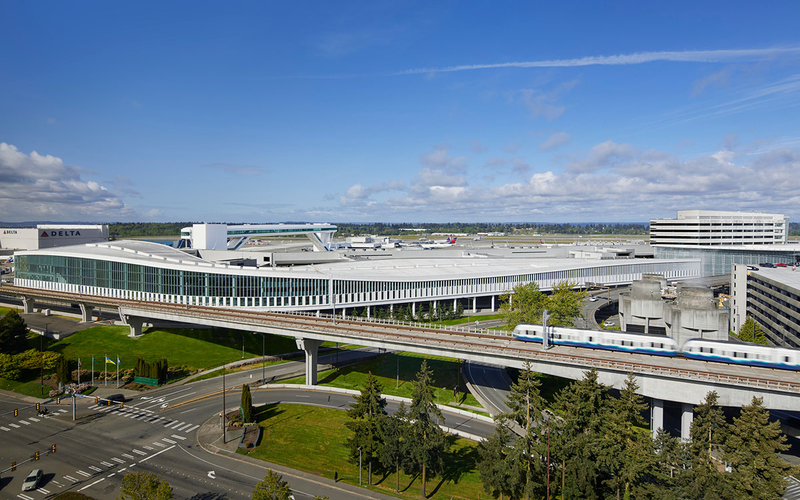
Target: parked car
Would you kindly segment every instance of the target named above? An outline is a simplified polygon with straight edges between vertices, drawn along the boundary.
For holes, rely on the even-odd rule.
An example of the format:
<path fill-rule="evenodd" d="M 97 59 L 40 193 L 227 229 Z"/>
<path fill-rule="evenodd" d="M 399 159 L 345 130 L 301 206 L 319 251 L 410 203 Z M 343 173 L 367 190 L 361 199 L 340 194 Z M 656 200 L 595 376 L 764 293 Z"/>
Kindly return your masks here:
<path fill-rule="evenodd" d="M 38 469 L 33 469 L 29 474 L 23 483 L 22 487 L 22 491 L 30 491 L 36 489 L 43 475 L 42 470 Z"/>
<path fill-rule="evenodd" d="M 760 263 L 759 266 L 767 268 L 775 268 L 776 266 L 775 264 L 769 263 Z"/>
<path fill-rule="evenodd" d="M 778 263 L 774 265 L 776 265 L 776 267 L 785 267 L 789 266 L 785 263 Z"/>
<path fill-rule="evenodd" d="M 113 394 L 103 398 L 109 401 L 106 403 L 109 405 L 113 402 L 115 403 L 120 402 L 124 402 L 125 398 L 123 394 Z"/>
<path fill-rule="evenodd" d="M 747 267 L 748 270 L 752 270 L 756 271 L 760 270 L 760 268 L 755 266 L 749 265 Z"/>

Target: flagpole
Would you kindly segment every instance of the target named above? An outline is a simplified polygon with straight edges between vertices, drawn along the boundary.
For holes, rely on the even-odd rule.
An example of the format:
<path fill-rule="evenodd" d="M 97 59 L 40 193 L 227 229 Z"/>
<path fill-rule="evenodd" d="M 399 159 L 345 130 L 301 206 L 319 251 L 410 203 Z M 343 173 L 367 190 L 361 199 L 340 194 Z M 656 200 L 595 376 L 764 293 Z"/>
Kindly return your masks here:
<path fill-rule="evenodd" d="M 107 386 L 107 365 L 108 359 L 107 354 L 104 354 L 104 386 Z"/>
<path fill-rule="evenodd" d="M 77 377 L 78 381 L 78 385 L 80 385 L 80 379 L 81 361 L 79 356 L 78 361 L 78 373 Z"/>
<path fill-rule="evenodd" d="M 94 386 L 94 366 L 95 362 L 94 357 L 92 354 L 91 367 L 91 386 Z"/>
<path fill-rule="evenodd" d="M 119 361 L 119 357 L 117 354 L 116 372 L 117 384 L 117 388 L 119 388 L 119 365 L 120 359 Z"/>

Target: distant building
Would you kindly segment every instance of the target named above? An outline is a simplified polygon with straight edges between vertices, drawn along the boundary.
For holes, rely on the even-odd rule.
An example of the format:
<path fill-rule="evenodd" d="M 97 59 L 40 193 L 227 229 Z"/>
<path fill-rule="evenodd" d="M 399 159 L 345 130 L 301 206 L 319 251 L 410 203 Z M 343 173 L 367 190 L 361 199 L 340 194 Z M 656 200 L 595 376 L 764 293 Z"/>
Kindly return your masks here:
<path fill-rule="evenodd" d="M 655 245 L 680 246 L 702 246 L 759 245 L 788 243 L 788 218 L 780 214 L 694 210 L 677 211 L 677 219 L 658 219 L 650 221 L 650 244 Z"/>
<path fill-rule="evenodd" d="M 644 274 L 641 280 L 633 281 L 630 293 L 621 295 L 619 305 L 622 331 L 652 334 L 664 334 L 674 339 L 680 347 L 689 339 L 728 340 L 729 311 L 719 307 L 711 289 L 679 285 L 676 294 L 671 293 L 664 276 L 653 274 Z"/>
<path fill-rule="evenodd" d="M 751 270 L 745 265 L 733 265 L 731 277 L 732 313 L 731 323 L 733 332 L 738 334 L 748 315 L 752 316 L 761 327 L 770 344 L 796 348 L 800 348 L 800 272 L 794 267 L 759 268 L 758 270 Z"/>
<path fill-rule="evenodd" d="M 665 219 L 651 220 L 650 233 L 650 242 L 653 247 L 656 259 L 681 259 L 692 258 L 702 260 L 702 276 L 713 276 L 728 275 L 733 264 L 794 263 L 800 261 L 800 245 L 788 244 L 788 217 L 778 214 L 690 210 L 678 212 L 678 219 Z"/>
<path fill-rule="evenodd" d="M 109 225 L 57 225 L 41 224 L 33 228 L 0 228 L 0 249 L 7 250 L 35 250 L 62 246 L 109 241 Z"/>

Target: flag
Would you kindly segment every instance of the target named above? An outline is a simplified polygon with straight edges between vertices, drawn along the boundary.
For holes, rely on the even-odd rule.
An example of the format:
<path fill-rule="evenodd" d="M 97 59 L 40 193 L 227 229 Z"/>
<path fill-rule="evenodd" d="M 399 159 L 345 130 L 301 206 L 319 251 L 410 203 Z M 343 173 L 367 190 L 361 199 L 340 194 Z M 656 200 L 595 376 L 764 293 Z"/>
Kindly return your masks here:
<path fill-rule="evenodd" d="M 105 361 L 106 363 L 117 364 L 107 356 L 105 357 Z"/>
<path fill-rule="evenodd" d="M 117 356 L 117 360 L 116 364 L 119 365 L 120 363 L 120 359 L 118 355 Z"/>
<path fill-rule="evenodd" d="M 82 359 L 78 358 L 78 369 L 79 367 L 79 370 L 82 365 L 81 360 Z"/>

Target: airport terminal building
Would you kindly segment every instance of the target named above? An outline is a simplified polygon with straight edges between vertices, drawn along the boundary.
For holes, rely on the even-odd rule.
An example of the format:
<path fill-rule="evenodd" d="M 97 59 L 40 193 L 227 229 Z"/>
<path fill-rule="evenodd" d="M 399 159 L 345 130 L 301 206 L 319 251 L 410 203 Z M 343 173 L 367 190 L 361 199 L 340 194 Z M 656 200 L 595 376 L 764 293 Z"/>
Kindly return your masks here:
<path fill-rule="evenodd" d="M 0 250 L 35 250 L 60 246 L 109 241 L 109 225 L 59 225 L 41 224 L 33 228 L 18 227 L 0 228 Z"/>
<path fill-rule="evenodd" d="M 569 258 L 508 259 L 485 257 L 394 259 L 386 261 L 360 260 L 279 268 L 256 268 L 209 261 L 161 244 L 140 241 L 124 240 L 112 242 L 67 246 L 15 253 L 15 285 L 25 287 L 109 297 L 217 307 L 293 311 L 345 311 L 349 308 L 392 307 L 405 304 L 415 310 L 419 303 L 432 303 L 444 307 L 457 307 L 458 301 L 464 300 L 464 309 L 476 309 L 479 299 L 484 306 L 497 307 L 496 297 L 510 291 L 518 284 L 536 282 L 544 292 L 564 280 L 583 287 L 589 283 L 611 285 L 629 284 L 646 273 L 662 273 L 669 281 L 700 277 L 700 262 L 695 259 L 673 259 L 669 260 L 635 259 L 598 260 Z"/>

